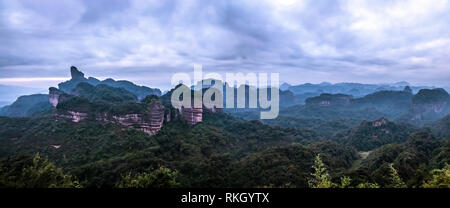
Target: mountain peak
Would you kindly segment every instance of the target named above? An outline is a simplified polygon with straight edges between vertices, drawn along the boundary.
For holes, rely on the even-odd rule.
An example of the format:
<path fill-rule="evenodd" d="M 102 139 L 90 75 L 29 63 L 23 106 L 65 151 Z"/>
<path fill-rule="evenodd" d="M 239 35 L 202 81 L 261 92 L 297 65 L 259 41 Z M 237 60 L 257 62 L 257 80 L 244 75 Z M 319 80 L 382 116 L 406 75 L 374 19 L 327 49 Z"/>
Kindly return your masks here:
<path fill-rule="evenodd" d="M 409 93 L 411 93 L 411 95 L 413 91 L 412 90 L 409 86 L 405 86 L 404 90 L 402 91 Z"/>
<path fill-rule="evenodd" d="M 407 86 L 411 85 L 411 84 L 405 81 L 402 81 L 394 83 L 394 85 L 399 86 Z"/>
<path fill-rule="evenodd" d="M 76 68 L 75 66 L 71 66 L 70 71 L 71 69 L 71 78 L 74 79 L 83 79 L 84 77 L 84 73 L 83 73 Z"/>
<path fill-rule="evenodd" d="M 285 82 L 284 83 L 280 85 L 280 89 L 284 91 L 289 89 L 291 86 L 291 85 Z"/>

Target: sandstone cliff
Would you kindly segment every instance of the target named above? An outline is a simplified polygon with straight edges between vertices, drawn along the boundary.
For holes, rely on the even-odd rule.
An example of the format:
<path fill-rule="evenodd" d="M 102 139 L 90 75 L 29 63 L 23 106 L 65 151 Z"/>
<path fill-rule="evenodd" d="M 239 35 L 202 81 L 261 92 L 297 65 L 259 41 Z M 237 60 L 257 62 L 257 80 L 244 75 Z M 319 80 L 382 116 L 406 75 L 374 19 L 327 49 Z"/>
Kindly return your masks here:
<path fill-rule="evenodd" d="M 58 112 L 58 110 L 55 114 L 56 119 L 69 119 L 73 122 L 79 122 L 83 120 L 91 118 L 96 121 L 108 123 L 113 123 L 121 125 L 125 127 L 134 128 L 141 130 L 150 135 L 154 135 L 162 128 L 165 116 L 164 112 L 165 112 L 164 106 L 162 105 L 160 101 L 156 100 L 149 104 L 147 113 L 138 114 L 134 114 L 114 115 L 107 113 L 97 113 L 94 115 L 90 115 L 89 113 L 72 111 Z"/>
<path fill-rule="evenodd" d="M 63 101 L 69 96 L 62 91 L 57 89 L 57 88 L 52 87 L 50 88 L 49 89 L 49 97 L 48 97 L 50 104 L 54 107 L 56 107 L 58 103 Z"/>

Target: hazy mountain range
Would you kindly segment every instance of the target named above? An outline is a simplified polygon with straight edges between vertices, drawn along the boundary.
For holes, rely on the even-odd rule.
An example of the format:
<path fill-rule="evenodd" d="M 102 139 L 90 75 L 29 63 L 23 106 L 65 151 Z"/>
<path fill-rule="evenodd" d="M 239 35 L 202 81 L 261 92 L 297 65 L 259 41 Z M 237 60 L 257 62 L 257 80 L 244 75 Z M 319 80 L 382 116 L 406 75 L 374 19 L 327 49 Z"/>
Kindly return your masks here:
<path fill-rule="evenodd" d="M 390 90 L 394 91 L 403 90 L 407 85 L 412 89 L 413 93 L 417 93 L 421 89 L 429 89 L 436 88 L 433 86 L 416 86 L 404 81 L 390 84 L 373 84 L 351 83 L 340 83 L 332 84 L 327 82 L 323 82 L 319 84 L 315 84 L 307 83 L 299 85 L 291 85 L 287 83 L 280 84 L 280 89 L 292 91 L 293 93 L 298 95 L 305 94 L 313 94 L 320 95 L 321 93 L 340 94 L 338 93 L 344 94 L 351 95 L 355 97 L 360 97 L 379 91 L 386 90 Z"/>

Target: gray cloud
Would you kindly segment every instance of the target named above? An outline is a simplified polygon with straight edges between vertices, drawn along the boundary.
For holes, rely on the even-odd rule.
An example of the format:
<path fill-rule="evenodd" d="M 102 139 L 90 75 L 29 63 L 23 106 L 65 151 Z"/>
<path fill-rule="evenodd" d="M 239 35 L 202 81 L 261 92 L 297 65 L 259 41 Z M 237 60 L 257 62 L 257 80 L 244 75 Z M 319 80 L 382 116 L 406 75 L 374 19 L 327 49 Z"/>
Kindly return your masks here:
<path fill-rule="evenodd" d="M 15 1 L 0 1 L 0 81 L 20 77 L 67 77 L 69 65 L 76 65 L 91 76 L 125 78 L 153 86 L 167 86 L 171 73 L 180 72 L 191 72 L 193 63 L 203 64 L 205 70 L 218 72 L 249 71 L 279 72 L 283 80 L 291 83 L 318 82 L 365 82 L 372 83 L 404 80 L 419 84 L 446 85 L 450 79 L 449 61 L 450 49 L 450 3 L 446 0 L 427 1 L 417 0 L 387 1 L 326 0 L 320 1 L 306 0 L 256 1 L 208 1 L 160 0 L 144 1 L 109 0 L 93 1 L 19 0 Z M 27 83 L 14 83 L 21 86 Z"/>

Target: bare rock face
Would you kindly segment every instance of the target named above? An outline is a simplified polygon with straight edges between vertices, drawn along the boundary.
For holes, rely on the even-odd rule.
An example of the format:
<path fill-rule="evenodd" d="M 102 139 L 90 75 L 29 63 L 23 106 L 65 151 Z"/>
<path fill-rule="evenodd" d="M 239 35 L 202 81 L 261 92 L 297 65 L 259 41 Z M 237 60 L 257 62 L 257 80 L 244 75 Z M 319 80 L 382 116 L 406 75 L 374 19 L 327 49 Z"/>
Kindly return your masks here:
<path fill-rule="evenodd" d="M 149 105 L 148 113 L 140 114 L 111 115 L 107 113 L 101 113 L 95 115 L 95 120 L 100 122 L 111 123 L 115 123 L 125 127 L 133 128 L 137 128 L 142 131 L 150 135 L 154 135 L 162 128 L 165 117 L 165 110 L 163 106 L 160 101 L 153 101 Z M 88 113 L 83 113 L 71 111 L 67 111 L 67 114 L 56 114 L 57 118 L 69 119 L 74 122 L 80 122 L 88 117 Z"/>
<path fill-rule="evenodd" d="M 413 104 L 413 109 L 415 112 L 430 113 L 439 113 L 443 112 L 445 108 L 446 108 L 448 103 L 446 101 L 442 101 L 442 102 L 431 103 L 423 104 Z"/>
<path fill-rule="evenodd" d="M 202 120 L 203 108 L 198 108 L 193 107 L 189 108 L 182 108 L 180 112 L 181 115 L 184 120 L 190 125 L 194 125 L 198 123 L 202 122 Z"/>
<path fill-rule="evenodd" d="M 149 106 L 149 110 L 148 114 L 129 114 L 117 116 L 112 116 L 111 118 L 106 114 L 100 116 L 96 116 L 96 120 L 106 122 L 117 123 L 123 126 L 128 127 L 136 127 L 141 130 L 150 135 L 155 135 L 162 128 L 165 116 L 165 110 L 163 106 L 160 101 L 153 101 Z"/>
<path fill-rule="evenodd" d="M 347 105 L 351 104 L 352 98 L 352 96 L 343 94 L 332 94 L 324 93 L 319 96 L 306 99 L 305 102 L 307 105 L 324 106 L 330 106 L 343 105 Z"/>
<path fill-rule="evenodd" d="M 149 121 L 148 130 L 145 132 L 149 132 L 149 134 L 154 134 L 160 130 L 162 128 L 165 117 L 165 109 L 161 102 L 156 100 L 152 102 L 151 102 L 149 106 Z"/>
<path fill-rule="evenodd" d="M 56 114 L 56 117 L 62 119 L 69 119 L 73 122 L 77 123 L 87 118 L 88 118 L 88 114 L 86 113 L 77 112 L 73 111 L 67 111 L 67 114 Z"/>
<path fill-rule="evenodd" d="M 63 101 L 66 97 L 66 96 L 64 92 L 57 89 L 53 87 L 49 88 L 49 101 L 53 107 L 56 107 L 59 102 Z"/>
<path fill-rule="evenodd" d="M 117 116 L 112 116 L 113 120 L 105 120 L 106 122 L 117 123 L 123 126 L 133 128 L 131 127 L 136 127 L 140 130 L 141 130 L 150 135 L 154 135 L 156 133 L 155 131 L 151 131 L 150 126 L 150 125 L 144 118 L 141 114 L 125 114 L 127 115 Z"/>
<path fill-rule="evenodd" d="M 110 122 L 117 123 L 123 126 L 128 127 L 136 127 L 141 130 L 150 135 L 155 135 L 162 128 L 164 119 L 164 107 L 157 103 L 152 106 L 148 115 L 140 114 L 128 114 L 120 116 L 112 116 L 112 120 L 101 118 L 103 119 L 95 119 L 97 120 L 101 120 L 106 122 Z"/>
<path fill-rule="evenodd" d="M 375 127 L 379 127 L 384 125 L 388 123 L 388 120 L 385 118 L 381 118 L 373 122 L 372 126 Z"/>

